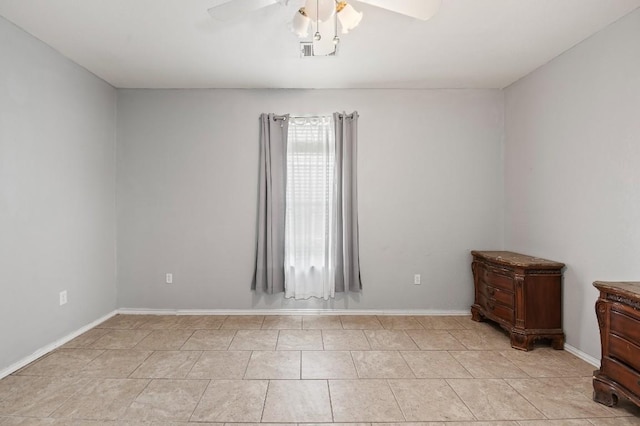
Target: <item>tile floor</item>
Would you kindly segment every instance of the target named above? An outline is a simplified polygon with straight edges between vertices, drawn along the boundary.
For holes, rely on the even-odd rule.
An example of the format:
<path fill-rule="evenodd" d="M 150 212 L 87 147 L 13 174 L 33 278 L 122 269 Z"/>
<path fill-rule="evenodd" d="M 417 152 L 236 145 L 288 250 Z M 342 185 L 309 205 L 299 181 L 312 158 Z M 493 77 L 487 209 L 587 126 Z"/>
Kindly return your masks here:
<path fill-rule="evenodd" d="M 0 425 L 176 425 L 185 423 L 216 424 L 285 423 L 290 424 L 350 423 L 354 426 L 390 424 L 535 426 L 542 425 L 640 425 L 640 410 L 627 403 L 611 409 L 591 401 L 591 375 L 594 368 L 570 354 L 541 346 L 528 353 L 511 349 L 506 335 L 492 325 L 470 321 L 470 317 L 402 316 L 168 316 L 118 315 L 0 381 Z"/>

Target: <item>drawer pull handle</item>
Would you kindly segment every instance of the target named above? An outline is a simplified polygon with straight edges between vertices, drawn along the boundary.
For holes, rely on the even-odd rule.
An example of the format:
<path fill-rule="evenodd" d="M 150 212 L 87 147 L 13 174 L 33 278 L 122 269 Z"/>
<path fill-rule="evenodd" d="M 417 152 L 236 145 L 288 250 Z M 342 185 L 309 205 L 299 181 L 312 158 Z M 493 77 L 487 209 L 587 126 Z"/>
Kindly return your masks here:
<path fill-rule="evenodd" d="M 488 293 L 490 296 L 494 296 L 495 294 L 495 289 L 491 288 L 488 289 Z"/>

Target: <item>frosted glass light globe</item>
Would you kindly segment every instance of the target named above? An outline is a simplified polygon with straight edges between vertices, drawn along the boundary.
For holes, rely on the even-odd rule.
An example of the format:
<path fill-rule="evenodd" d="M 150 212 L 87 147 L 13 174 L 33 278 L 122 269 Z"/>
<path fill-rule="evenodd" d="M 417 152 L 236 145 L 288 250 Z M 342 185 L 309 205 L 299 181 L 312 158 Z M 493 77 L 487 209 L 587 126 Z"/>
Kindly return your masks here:
<path fill-rule="evenodd" d="M 304 38 L 308 36 L 308 29 L 311 21 L 306 15 L 303 9 L 302 9 L 295 13 L 292 23 L 292 30 L 299 38 Z"/>
<path fill-rule="evenodd" d="M 305 5 L 305 10 L 309 18 L 313 21 L 319 20 L 322 21 L 326 21 L 334 15 L 335 11 L 335 0 L 306 0 Z"/>

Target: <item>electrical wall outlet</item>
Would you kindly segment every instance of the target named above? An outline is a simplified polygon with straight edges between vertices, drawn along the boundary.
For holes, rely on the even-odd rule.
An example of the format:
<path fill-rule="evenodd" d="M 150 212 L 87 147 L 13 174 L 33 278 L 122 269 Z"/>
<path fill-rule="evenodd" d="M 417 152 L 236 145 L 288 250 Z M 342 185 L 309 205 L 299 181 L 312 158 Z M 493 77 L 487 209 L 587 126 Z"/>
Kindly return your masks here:
<path fill-rule="evenodd" d="M 66 290 L 59 292 L 59 305 L 61 306 L 66 304 L 68 300 L 67 299 L 67 292 Z"/>
<path fill-rule="evenodd" d="M 173 282 L 173 274 L 171 273 L 167 273 L 166 276 L 165 282 L 168 284 L 172 284 Z"/>
<path fill-rule="evenodd" d="M 419 274 L 414 274 L 414 285 L 421 285 L 421 275 Z"/>

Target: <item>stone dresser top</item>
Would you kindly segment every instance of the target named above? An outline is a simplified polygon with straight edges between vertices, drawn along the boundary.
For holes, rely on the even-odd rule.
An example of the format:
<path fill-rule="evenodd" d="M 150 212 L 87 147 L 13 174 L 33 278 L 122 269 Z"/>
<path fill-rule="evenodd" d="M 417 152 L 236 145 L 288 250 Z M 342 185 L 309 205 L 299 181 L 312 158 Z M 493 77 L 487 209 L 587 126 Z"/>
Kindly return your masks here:
<path fill-rule="evenodd" d="M 613 282 L 597 281 L 592 284 L 600 290 L 612 293 L 621 294 L 631 298 L 640 299 L 640 282 Z"/>
<path fill-rule="evenodd" d="M 470 253 L 474 256 L 482 258 L 489 261 L 507 266 L 512 266 L 528 268 L 545 269 L 560 269 L 564 267 L 564 263 L 549 260 L 508 251 L 478 251 L 474 250 Z"/>

